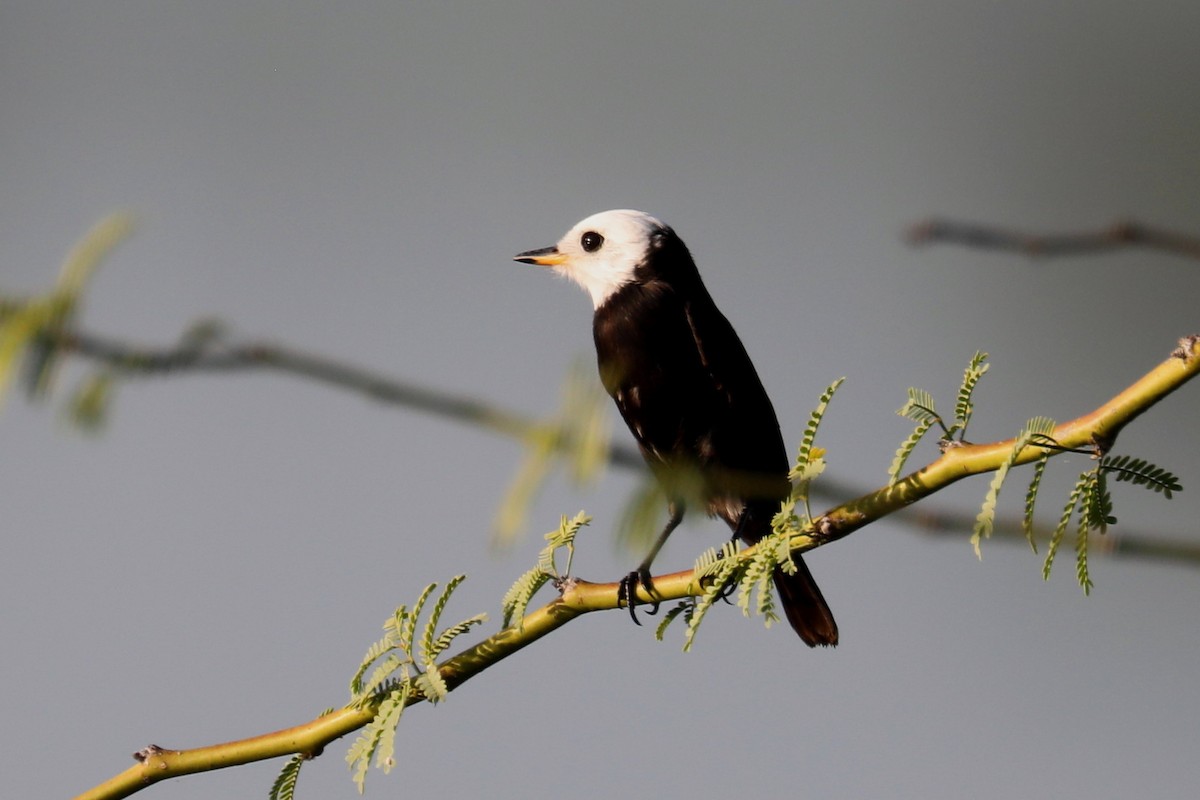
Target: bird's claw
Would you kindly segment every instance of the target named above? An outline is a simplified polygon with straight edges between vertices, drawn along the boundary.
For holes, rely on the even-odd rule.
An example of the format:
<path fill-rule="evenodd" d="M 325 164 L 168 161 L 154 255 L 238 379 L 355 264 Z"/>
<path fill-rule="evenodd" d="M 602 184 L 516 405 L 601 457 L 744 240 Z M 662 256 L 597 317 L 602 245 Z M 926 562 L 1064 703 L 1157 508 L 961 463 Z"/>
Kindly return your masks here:
<path fill-rule="evenodd" d="M 719 591 L 717 595 L 717 599 L 723 601 L 727 604 L 732 605 L 732 603 L 729 598 L 734 592 L 737 587 L 737 583 L 733 581 L 728 581 Z"/>
<path fill-rule="evenodd" d="M 636 607 L 638 603 L 637 594 L 639 586 L 643 588 L 653 597 L 655 594 L 650 573 L 646 568 L 640 568 L 629 573 L 620 581 L 618 593 L 618 603 L 625 603 L 635 624 L 642 625 L 636 614 Z M 652 616 L 658 612 L 661 602 L 653 599 L 651 607 L 645 614 Z"/>

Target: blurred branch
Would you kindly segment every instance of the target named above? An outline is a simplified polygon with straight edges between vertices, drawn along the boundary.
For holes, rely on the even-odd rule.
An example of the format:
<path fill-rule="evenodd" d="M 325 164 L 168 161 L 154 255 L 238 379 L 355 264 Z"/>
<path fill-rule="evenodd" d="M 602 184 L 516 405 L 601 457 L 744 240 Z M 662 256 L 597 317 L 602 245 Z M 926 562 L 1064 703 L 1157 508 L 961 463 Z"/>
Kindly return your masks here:
<path fill-rule="evenodd" d="M 1102 535 L 1094 533 L 1090 536 L 1092 551 L 1116 559 L 1163 563 L 1200 568 L 1200 543 L 1147 534 L 1119 526 Z M 917 533 L 940 539 L 953 538 L 961 543 L 964 531 L 970 531 L 975 520 L 975 514 L 926 508 L 924 503 L 920 509 L 903 512 L 893 517 L 905 522 Z M 990 541 L 1011 545 L 1029 546 L 1020 518 L 998 518 Z M 1034 541 L 1040 544 L 1049 543 L 1051 530 L 1042 525 L 1034 529 Z"/>
<path fill-rule="evenodd" d="M 306 353 L 278 344 L 259 342 L 223 343 L 214 335 L 188 336 L 176 347 L 163 349 L 132 346 L 76 330 L 54 330 L 43 333 L 47 346 L 100 363 L 123 379 L 191 372 L 230 372 L 272 370 L 357 393 L 376 401 L 469 424 L 519 439 L 527 439 L 545 429 L 545 421 L 467 396 L 436 390 L 327 357 Z M 1109 533 L 1098 550 L 1112 557 L 1173 562 L 1200 568 L 1200 546 L 1128 529 L 1119 535 Z M 924 510 L 920 512 L 901 511 L 895 518 L 923 534 L 958 537 L 971 530 L 974 514 Z M 812 488 L 813 495 L 830 501 L 864 494 L 865 488 L 824 476 Z M 644 461 L 634 447 L 610 444 L 606 453 L 609 464 L 623 468 L 645 471 Z M 1020 519 L 1001 519 L 996 524 L 996 539 L 1002 543 L 1027 544 Z"/>
<path fill-rule="evenodd" d="M 1200 238 L 1131 221 L 1121 221 L 1096 231 L 1077 233 L 1032 234 L 988 225 L 942 219 L 931 219 L 912 226 L 906 233 L 906 239 L 911 245 L 952 244 L 978 249 L 1013 251 L 1033 257 L 1053 257 L 1102 253 L 1130 247 L 1141 247 L 1164 252 L 1200 261 Z"/>
<path fill-rule="evenodd" d="M 226 343 L 215 333 L 186 337 L 178 346 L 164 349 L 131 346 L 111 339 L 73 330 L 51 331 L 43 335 L 48 346 L 100 363 L 124 379 L 190 372 L 236 372 L 254 370 L 273 370 L 358 393 L 381 403 L 409 408 L 471 424 L 508 435 L 526 435 L 537 427 L 537 420 L 467 397 L 426 388 L 337 360 L 303 352 L 284 346 L 262 342 Z M 204 328 L 215 330 L 216 326 L 209 323 Z M 636 458 L 636 452 L 620 456 Z"/>
<path fill-rule="evenodd" d="M 378 704 L 346 709 L 329 713 L 300 726 L 236 742 L 180 751 L 151 746 L 134 755 L 139 763 L 81 795 L 76 800 L 127 797 L 156 781 L 295 753 L 307 758 L 318 756 L 327 744 L 371 722 L 379 711 Z M 806 551 L 843 537 L 965 477 L 995 470 L 1010 459 L 1015 440 L 951 448 L 934 462 L 894 483 L 827 511 L 809 528 L 792 535 L 790 542 L 794 552 Z M 560 597 L 499 632 L 435 667 L 450 690 L 584 613 L 621 608 L 617 583 L 595 584 L 572 578 L 560 582 Z M 1172 356 L 1111 400 L 1090 413 L 1056 427 L 1052 437 L 1066 448 L 1113 441 L 1122 428 L 1200 372 L 1200 336 L 1186 337 Z M 698 596 L 705 592 L 702 577 L 690 569 L 653 578 L 654 596 L 638 586 L 638 597 L 644 602 L 660 602 Z M 1045 449 L 1029 445 L 1017 460 L 1024 463 L 1044 454 Z M 751 558 L 756 548 L 751 546 L 739 552 L 736 558 Z M 408 696 L 409 704 L 424 700 L 418 692 Z"/>

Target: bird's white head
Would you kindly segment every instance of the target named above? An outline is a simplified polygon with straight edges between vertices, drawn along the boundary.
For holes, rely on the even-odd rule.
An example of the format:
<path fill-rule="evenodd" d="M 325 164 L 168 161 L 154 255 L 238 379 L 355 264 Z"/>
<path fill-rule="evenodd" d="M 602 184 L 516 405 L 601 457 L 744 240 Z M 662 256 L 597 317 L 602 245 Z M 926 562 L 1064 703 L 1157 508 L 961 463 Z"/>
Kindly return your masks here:
<path fill-rule="evenodd" d="M 640 211 L 620 209 L 597 213 L 577 223 L 556 245 L 522 253 L 515 257 L 516 261 L 547 266 L 576 282 L 590 294 L 595 308 L 599 308 L 620 288 L 634 281 L 636 269 L 647 262 L 657 243 L 670 229 L 655 217 Z"/>

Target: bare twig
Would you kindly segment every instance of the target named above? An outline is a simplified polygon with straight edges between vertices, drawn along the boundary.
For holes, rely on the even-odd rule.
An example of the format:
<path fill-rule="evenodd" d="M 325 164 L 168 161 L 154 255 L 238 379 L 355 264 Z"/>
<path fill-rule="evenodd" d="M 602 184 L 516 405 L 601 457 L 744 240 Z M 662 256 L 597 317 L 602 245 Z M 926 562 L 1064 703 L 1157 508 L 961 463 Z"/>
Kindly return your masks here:
<path fill-rule="evenodd" d="M 537 419 L 468 396 L 428 388 L 328 357 L 307 353 L 282 345 L 262 342 L 210 345 L 196 347 L 186 344 L 170 349 L 135 347 L 76 330 L 45 333 L 51 345 L 104 365 L 124 379 L 187 372 L 234 372 L 256 370 L 273 370 L 359 393 L 375 401 L 444 417 L 512 436 L 521 437 L 534 432 L 540 426 Z M 636 449 L 613 445 L 608 460 L 615 465 L 640 468 L 644 465 Z"/>
<path fill-rule="evenodd" d="M 212 344 L 201 347 L 185 344 L 166 349 L 136 347 L 84 332 L 74 330 L 45 333 L 49 345 L 102 364 L 127 379 L 185 372 L 235 372 L 262 369 L 281 372 L 365 395 L 376 401 L 474 425 L 505 435 L 522 438 L 539 427 L 538 419 L 464 395 L 436 390 L 327 357 L 301 352 L 283 345 L 259 342 Z M 1119 537 L 1111 531 L 1100 550 L 1113 558 L 1166 561 L 1200 567 L 1200 546 L 1189 546 L 1174 539 L 1122 528 Z M 971 529 L 975 515 L 943 511 L 902 511 L 894 518 L 923 534 L 960 536 Z M 812 488 L 812 496 L 831 500 L 862 495 L 865 489 L 825 475 Z M 644 462 L 634 447 L 610 445 L 608 462 L 622 468 L 644 470 Z M 1026 546 L 1021 520 L 1000 520 L 995 524 L 996 541 Z"/>
<path fill-rule="evenodd" d="M 1033 257 L 1051 257 L 1102 253 L 1129 247 L 1141 247 L 1160 251 L 1200 261 L 1200 238 L 1142 224 L 1131 220 L 1117 222 L 1104 229 L 1090 232 L 1072 233 L 1031 234 L 982 224 L 942 219 L 931 219 L 912 226 L 906 233 L 906 239 L 911 245 L 954 244 L 979 249 L 1014 251 Z"/>

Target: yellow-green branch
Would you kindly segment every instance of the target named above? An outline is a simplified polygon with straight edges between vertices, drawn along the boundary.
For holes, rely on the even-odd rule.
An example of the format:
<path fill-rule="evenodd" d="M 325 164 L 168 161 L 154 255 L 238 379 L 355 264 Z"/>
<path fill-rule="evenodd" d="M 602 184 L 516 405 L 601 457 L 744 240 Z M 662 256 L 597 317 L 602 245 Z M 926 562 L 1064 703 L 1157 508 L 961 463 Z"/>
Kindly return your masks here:
<path fill-rule="evenodd" d="M 138 754 L 139 763 L 79 796 L 77 800 L 110 800 L 129 796 L 150 784 L 174 777 L 294 754 L 319 755 L 327 744 L 366 725 L 374 717 L 375 707 L 335 711 L 298 726 L 239 741 L 186 750 L 171 750 L 150 746 Z M 1010 457 L 1014 440 L 953 448 L 932 463 L 896 482 L 830 510 L 817 521 L 816 529 L 796 534 L 791 541 L 797 554 L 839 538 L 966 477 L 995 470 Z M 518 624 L 505 629 L 440 664 L 438 669 L 451 689 L 586 612 L 618 609 L 618 584 L 570 580 L 562 587 L 561 597 L 528 615 Z M 1110 446 L 1122 428 L 1200 372 L 1200 335 L 1184 338 L 1170 358 L 1095 411 L 1058 426 L 1052 434 L 1063 447 Z M 703 590 L 691 570 L 654 577 L 655 598 L 640 590 L 639 599 L 668 601 L 701 594 Z M 1018 464 L 1034 460 L 1045 452 L 1039 447 L 1030 447 L 1018 457 Z"/>
<path fill-rule="evenodd" d="M 1014 438 L 993 443 L 966 445 L 949 449 L 937 460 L 891 485 L 871 492 L 831 510 L 820 521 L 820 531 L 814 543 L 822 543 L 840 538 L 869 523 L 919 500 L 963 478 L 995 470 L 1009 458 L 1015 443 Z M 1100 455 L 1109 450 L 1122 428 L 1195 376 L 1200 369 L 1200 334 L 1182 338 L 1169 358 L 1109 401 L 1093 411 L 1056 427 L 1051 435 L 1063 448 L 1097 447 Z M 1028 446 L 1017 458 L 1016 464 L 1028 463 L 1043 456 L 1046 451 L 1039 446 Z"/>

